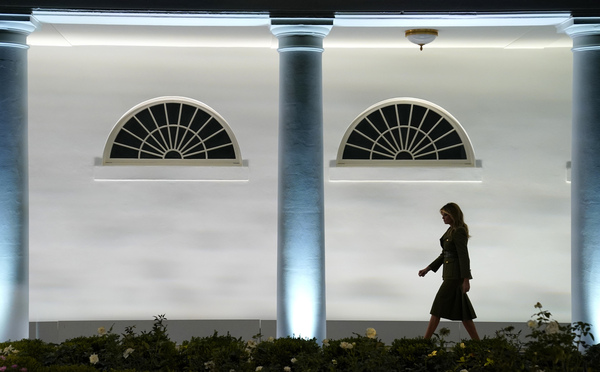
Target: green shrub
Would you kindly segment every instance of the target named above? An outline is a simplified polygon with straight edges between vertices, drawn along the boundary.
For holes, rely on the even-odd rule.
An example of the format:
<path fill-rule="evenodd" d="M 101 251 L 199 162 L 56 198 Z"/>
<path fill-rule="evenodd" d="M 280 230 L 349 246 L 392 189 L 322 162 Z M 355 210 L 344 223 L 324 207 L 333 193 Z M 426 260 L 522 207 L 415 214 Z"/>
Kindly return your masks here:
<path fill-rule="evenodd" d="M 422 338 L 411 339 L 405 338 L 394 340 L 391 345 L 390 353 L 396 356 L 402 369 L 414 371 L 426 370 L 427 359 L 437 355 L 437 351 L 438 347 L 434 339 L 427 340 Z"/>
<path fill-rule="evenodd" d="M 507 371 L 520 371 L 524 370 L 523 358 L 518 346 L 512 343 L 507 339 L 503 337 L 486 338 L 479 341 L 468 340 L 455 345 L 451 353 L 456 361 L 457 368 L 467 370 L 471 372 L 484 371 L 506 372 Z"/>
<path fill-rule="evenodd" d="M 589 372 L 600 372 L 600 344 L 596 344 L 591 346 L 587 349 L 584 357 L 585 361 L 587 367 Z"/>
<path fill-rule="evenodd" d="M 181 356 L 177 348 L 176 343 L 170 340 L 167 333 L 167 328 L 164 322 L 167 320 L 164 315 L 155 316 L 155 321 L 152 328 L 149 332 L 143 331 L 138 335 L 134 331 L 134 327 L 128 327 L 123 336 L 118 357 L 121 361 L 122 368 L 133 369 L 140 371 L 180 371 L 183 369 Z"/>
<path fill-rule="evenodd" d="M 240 338 L 236 339 L 228 334 L 220 337 L 216 331 L 212 336 L 200 338 L 198 337 L 193 337 L 188 341 L 184 341 L 179 350 L 184 361 L 184 371 L 198 371 L 202 370 L 215 371 L 226 370 L 224 371 L 239 370 L 239 365 L 247 364 L 250 356 L 246 349 L 246 343 Z"/>
<path fill-rule="evenodd" d="M 391 352 L 391 348 L 385 345 L 381 340 L 377 338 L 373 329 L 373 334 L 370 336 L 362 336 L 357 334 L 353 337 L 329 341 L 324 344 L 323 351 L 324 361 L 329 364 L 329 371 L 371 371 L 375 372 L 394 371 L 398 370 L 399 364 L 398 356 Z"/>
<path fill-rule="evenodd" d="M 89 372 L 96 371 L 119 372 L 195 371 L 222 372 L 296 372 L 396 372 L 505 372 L 509 371 L 538 372 L 600 372 L 600 345 L 587 345 L 583 340 L 594 337 L 590 334 L 590 325 L 579 322 L 563 326 L 552 320 L 550 312 L 543 310 L 539 303 L 534 306 L 538 311 L 528 323 L 530 331 L 525 342 L 512 326 L 497 331 L 495 336 L 476 341 L 468 340 L 456 343 L 445 341 L 449 331 L 443 328 L 428 341 L 421 337 L 396 339 L 389 346 L 383 343 L 372 328 L 367 329 L 365 336 L 358 335 L 338 340 L 324 340 L 322 345 L 315 340 L 290 337 L 261 341 L 260 334 L 247 341 L 228 335 L 220 335 L 216 332 L 209 337 L 194 337 L 178 346 L 169 339 L 164 315 L 157 316 L 151 331 L 135 333 L 135 327 L 127 327 L 121 336 L 100 328 L 96 336 L 73 338 L 59 344 L 47 343 L 40 340 L 24 340 L 0 343 L 0 371 L 25 372 Z"/>
<path fill-rule="evenodd" d="M 321 348 L 317 343 L 315 339 L 303 339 L 299 338 L 285 337 L 257 343 L 253 342 L 249 343 L 249 355 L 251 358 L 251 367 L 260 368 L 263 372 L 272 371 L 283 371 L 287 366 L 290 370 L 305 371 L 318 371 L 322 366 Z"/>
<path fill-rule="evenodd" d="M 0 356 L 0 370 L 5 371 L 23 371 L 33 372 L 40 371 L 42 367 L 40 363 L 33 358 L 28 356 L 15 355 Z"/>
<path fill-rule="evenodd" d="M 574 371 L 585 370 L 585 364 L 584 354 L 589 345 L 582 341 L 582 337 L 589 336 L 590 325 L 580 322 L 567 325 L 561 325 L 551 318 L 551 313 L 542 309 L 542 305 L 538 303 L 534 306 L 540 311 L 532 316 L 536 318 L 528 322 L 531 329 L 531 334 L 527 336 L 531 339 L 525 346 L 525 366 L 531 368 L 537 368 L 546 372 L 553 371 Z M 584 349 L 583 353 L 580 349 Z"/>

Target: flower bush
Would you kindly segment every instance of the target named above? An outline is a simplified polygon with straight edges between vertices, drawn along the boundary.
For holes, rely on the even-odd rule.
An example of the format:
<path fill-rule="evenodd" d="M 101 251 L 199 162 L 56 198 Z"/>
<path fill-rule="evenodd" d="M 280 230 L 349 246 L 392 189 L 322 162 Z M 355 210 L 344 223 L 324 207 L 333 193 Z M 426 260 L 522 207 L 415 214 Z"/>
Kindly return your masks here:
<path fill-rule="evenodd" d="M 446 341 L 449 330 L 442 327 L 432 339 L 414 338 L 395 339 L 389 346 L 380 340 L 375 329 L 369 327 L 362 336 L 358 334 L 338 340 L 323 340 L 321 345 L 315 340 L 288 337 L 263 340 L 261 334 L 248 341 L 228 335 L 215 334 L 205 337 L 193 337 L 179 345 L 169 339 L 164 315 L 157 316 L 151 331 L 136 333 L 134 327 L 128 327 L 121 336 L 101 326 L 95 336 L 74 338 L 59 344 L 48 343 L 35 339 L 0 343 L 0 371 L 25 372 L 85 372 L 100 371 L 123 372 L 147 371 L 292 372 L 296 371 L 317 372 L 347 371 L 351 372 L 436 371 L 444 372 L 509 371 L 543 372 L 566 371 L 600 372 L 600 345 L 589 345 L 584 342 L 588 337 L 593 340 L 589 325 L 581 322 L 565 325 L 558 324 L 539 303 L 535 305 L 537 311 L 528 323 L 529 333 L 524 339 L 512 326 L 496 331 L 495 336 L 476 341 L 467 339 L 457 343 Z"/>

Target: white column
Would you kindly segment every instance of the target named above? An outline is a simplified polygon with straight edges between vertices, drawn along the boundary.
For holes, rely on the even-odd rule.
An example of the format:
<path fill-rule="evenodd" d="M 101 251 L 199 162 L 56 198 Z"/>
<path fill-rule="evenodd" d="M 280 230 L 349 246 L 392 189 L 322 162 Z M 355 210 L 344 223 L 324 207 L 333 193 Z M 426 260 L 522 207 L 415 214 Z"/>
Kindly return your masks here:
<path fill-rule="evenodd" d="M 571 185 L 572 219 L 572 261 L 571 265 L 572 275 L 572 322 L 582 321 L 592 325 L 591 331 L 595 336 L 597 343 L 600 339 L 600 18 L 573 18 L 559 28 L 573 38 L 573 112 L 572 135 L 572 181 Z M 595 343 L 588 338 L 586 342 Z"/>
<path fill-rule="evenodd" d="M 36 23 L 30 15 L 0 14 L 0 341 L 26 339 L 29 335 L 28 230 L 28 180 L 27 141 L 27 50 L 26 37 L 36 29 Z"/>
<path fill-rule="evenodd" d="M 331 29 L 331 21 L 293 20 L 273 20 L 271 30 L 279 41 L 280 68 L 279 75 L 279 175 L 278 198 L 278 282 L 277 305 L 277 337 L 287 337 L 316 338 L 320 343 L 326 336 L 325 267 L 324 228 L 323 163 L 322 42 Z"/>

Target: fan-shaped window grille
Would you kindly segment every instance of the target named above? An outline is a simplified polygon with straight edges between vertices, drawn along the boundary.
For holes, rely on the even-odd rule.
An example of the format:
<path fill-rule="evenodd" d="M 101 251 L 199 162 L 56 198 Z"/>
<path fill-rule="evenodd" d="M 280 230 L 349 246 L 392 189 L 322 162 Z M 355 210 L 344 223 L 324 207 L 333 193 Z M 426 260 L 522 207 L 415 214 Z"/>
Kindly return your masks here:
<path fill-rule="evenodd" d="M 371 107 L 356 118 L 345 133 L 338 151 L 337 164 L 342 166 L 475 166 L 475 156 L 468 136 L 458 121 L 449 113 L 435 104 L 415 98 L 397 98 L 380 102 Z"/>
<path fill-rule="evenodd" d="M 116 124 L 110 134 L 104 149 L 103 164 L 140 165 L 241 165 L 242 161 L 238 144 L 229 126 L 221 116 L 205 104 L 191 99 L 180 97 L 160 97 L 142 103 L 129 110 Z"/>

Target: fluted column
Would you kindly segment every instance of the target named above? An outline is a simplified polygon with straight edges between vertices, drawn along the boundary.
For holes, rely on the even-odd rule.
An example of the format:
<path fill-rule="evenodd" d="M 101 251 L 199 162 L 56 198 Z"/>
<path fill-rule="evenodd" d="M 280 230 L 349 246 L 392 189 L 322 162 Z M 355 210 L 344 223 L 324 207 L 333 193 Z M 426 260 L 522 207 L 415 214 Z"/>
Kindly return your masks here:
<path fill-rule="evenodd" d="M 571 198 L 572 206 L 572 322 L 582 321 L 592 325 L 592 332 L 596 337 L 596 343 L 600 338 L 600 18 L 574 18 L 559 28 L 568 34 L 573 40 L 573 98 Z M 588 342 L 594 342 L 588 338 Z"/>
<path fill-rule="evenodd" d="M 30 15 L 0 14 L 0 341 L 28 338 L 29 308 L 28 256 L 28 180 L 27 141 L 27 36 L 36 29 L 36 23 Z"/>
<path fill-rule="evenodd" d="M 331 30 L 331 21 L 297 20 L 273 20 L 271 30 L 278 39 L 280 64 L 279 79 L 279 166 L 278 201 L 278 282 L 277 305 L 277 337 L 289 336 L 324 340 L 326 333 L 324 214 L 322 71 L 323 39 Z"/>

